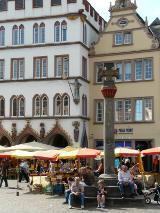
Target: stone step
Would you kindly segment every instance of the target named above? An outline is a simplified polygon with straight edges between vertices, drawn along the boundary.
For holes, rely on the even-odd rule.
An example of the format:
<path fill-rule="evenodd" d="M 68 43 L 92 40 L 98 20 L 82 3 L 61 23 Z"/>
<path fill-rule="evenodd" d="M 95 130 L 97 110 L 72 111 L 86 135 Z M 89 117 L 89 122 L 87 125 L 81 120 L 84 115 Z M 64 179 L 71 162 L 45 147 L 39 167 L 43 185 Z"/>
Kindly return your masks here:
<path fill-rule="evenodd" d="M 131 198 L 124 198 L 126 199 L 119 198 L 107 197 L 106 200 L 106 209 L 108 205 L 108 207 L 114 207 L 116 206 L 117 207 L 121 206 L 126 207 L 141 206 L 141 207 L 145 205 L 145 203 L 144 196 L 137 196 L 139 197 Z M 97 203 L 96 197 L 95 199 L 87 199 L 86 198 L 85 203 L 86 208 L 87 206 L 91 206 L 96 207 Z"/>
<path fill-rule="evenodd" d="M 118 186 L 106 186 L 105 189 L 107 191 L 107 195 L 110 196 L 115 197 L 119 197 L 117 198 L 121 197 L 120 191 Z M 129 187 L 126 187 L 125 189 L 125 193 L 126 197 L 129 197 L 131 193 Z"/>

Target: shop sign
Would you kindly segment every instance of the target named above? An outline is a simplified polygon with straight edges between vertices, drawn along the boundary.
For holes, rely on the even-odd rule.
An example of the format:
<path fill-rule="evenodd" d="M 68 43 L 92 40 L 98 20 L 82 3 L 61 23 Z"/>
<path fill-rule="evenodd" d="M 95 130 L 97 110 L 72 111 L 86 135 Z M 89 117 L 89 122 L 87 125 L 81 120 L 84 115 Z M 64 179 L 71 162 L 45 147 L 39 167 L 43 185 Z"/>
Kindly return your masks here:
<path fill-rule="evenodd" d="M 119 129 L 115 129 L 115 134 L 133 134 L 133 128 L 117 128 Z"/>

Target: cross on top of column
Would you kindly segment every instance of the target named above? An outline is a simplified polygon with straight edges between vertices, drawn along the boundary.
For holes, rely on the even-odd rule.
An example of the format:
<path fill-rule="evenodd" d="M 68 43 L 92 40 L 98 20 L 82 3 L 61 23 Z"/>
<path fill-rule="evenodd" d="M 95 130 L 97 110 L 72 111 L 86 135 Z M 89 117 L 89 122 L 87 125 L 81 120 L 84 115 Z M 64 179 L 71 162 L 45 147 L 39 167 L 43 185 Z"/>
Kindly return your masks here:
<path fill-rule="evenodd" d="M 106 81 L 112 81 L 113 80 L 113 76 L 114 77 L 118 78 L 119 72 L 118 73 L 119 69 L 117 68 L 118 69 L 114 69 L 114 64 L 112 63 L 108 63 L 110 64 L 106 64 L 104 67 L 104 69 L 101 69 L 99 73 L 100 77 L 104 77 Z"/>

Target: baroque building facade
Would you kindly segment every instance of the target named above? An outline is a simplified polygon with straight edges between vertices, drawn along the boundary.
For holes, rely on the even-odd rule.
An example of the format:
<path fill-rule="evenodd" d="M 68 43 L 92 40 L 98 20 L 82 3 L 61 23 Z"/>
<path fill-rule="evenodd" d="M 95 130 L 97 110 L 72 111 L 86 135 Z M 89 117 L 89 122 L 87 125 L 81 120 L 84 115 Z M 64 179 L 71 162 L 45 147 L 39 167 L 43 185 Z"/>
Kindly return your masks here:
<path fill-rule="evenodd" d="M 160 82 L 160 59 L 160 39 L 160 22 L 157 18 L 149 27 L 147 19 L 144 21 L 136 11 L 137 7 L 136 1 L 126 0 L 122 1 L 116 0 L 114 5 L 110 5 L 110 18 L 103 33 L 101 33 L 99 40 L 90 51 L 90 65 L 89 63 L 91 77 L 90 92 L 90 115 L 93 119 L 90 122 L 90 143 L 92 147 L 101 148 L 103 147 L 103 118 L 104 106 L 103 97 L 101 93 L 101 89 L 103 80 L 100 74 L 100 70 L 105 68 L 108 64 L 113 63 L 115 68 L 119 68 L 119 75 L 117 80 L 116 78 L 117 93 L 115 97 L 115 147 L 130 147 L 141 150 L 160 145 L 160 124 L 160 100 L 159 96 Z M 150 157 L 144 157 L 145 170 L 152 170 L 152 162 Z"/>
<path fill-rule="evenodd" d="M 103 30 L 105 22 L 102 18 L 86 0 L 1 0 L 0 3 L 0 145 L 9 146 L 16 144 L 34 141 L 39 141 L 59 147 L 64 147 L 68 145 L 79 146 L 85 146 L 87 142 L 89 115 L 89 82 L 88 53 L 90 45 L 98 39 L 99 32 Z"/>

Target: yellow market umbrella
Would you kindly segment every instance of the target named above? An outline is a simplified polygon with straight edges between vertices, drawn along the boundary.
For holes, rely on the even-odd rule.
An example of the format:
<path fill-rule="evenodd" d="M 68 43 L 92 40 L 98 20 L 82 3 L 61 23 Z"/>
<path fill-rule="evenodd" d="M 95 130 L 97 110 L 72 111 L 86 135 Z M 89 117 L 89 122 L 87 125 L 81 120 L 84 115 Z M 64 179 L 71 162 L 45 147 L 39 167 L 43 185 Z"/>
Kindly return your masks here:
<path fill-rule="evenodd" d="M 30 151 L 43 150 L 42 148 L 38 147 L 33 147 L 29 145 L 25 144 L 21 144 L 17 145 L 9 147 L 6 148 L 6 151 L 23 150 L 26 151 Z"/>
<path fill-rule="evenodd" d="M 75 149 L 71 151 L 63 151 L 59 154 L 58 158 L 61 159 L 75 159 L 77 157 L 79 150 L 79 148 L 78 148 L 76 149 Z"/>
<path fill-rule="evenodd" d="M 11 156 L 12 157 L 18 159 L 33 159 L 34 157 L 33 155 L 34 153 L 35 152 L 31 152 L 19 150 L 14 150 L 16 151 L 12 151 Z"/>

